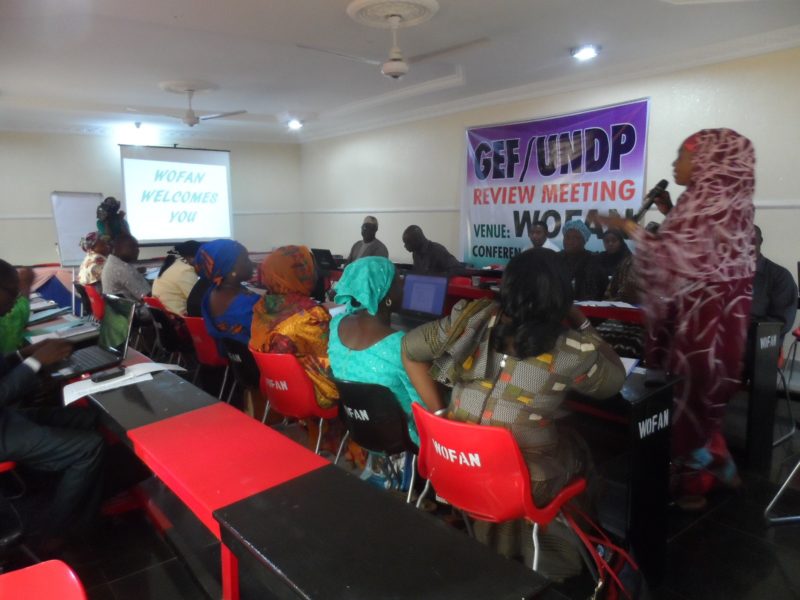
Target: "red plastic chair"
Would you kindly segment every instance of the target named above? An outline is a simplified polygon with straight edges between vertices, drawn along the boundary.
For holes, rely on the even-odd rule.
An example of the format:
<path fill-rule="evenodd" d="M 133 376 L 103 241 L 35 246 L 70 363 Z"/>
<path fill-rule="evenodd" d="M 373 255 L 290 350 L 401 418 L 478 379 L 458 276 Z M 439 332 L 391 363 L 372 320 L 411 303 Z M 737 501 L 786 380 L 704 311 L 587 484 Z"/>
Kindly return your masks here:
<path fill-rule="evenodd" d="M 267 401 L 262 422 L 266 422 L 269 410 L 273 408 L 285 416 L 300 419 L 319 418 L 319 432 L 315 452 L 319 454 L 323 430 L 323 420 L 336 418 L 338 414 L 338 406 L 323 410 L 317 403 L 313 383 L 295 356 L 290 354 L 266 353 L 256 351 L 250 348 L 260 373 L 259 382 L 261 391 Z"/>
<path fill-rule="evenodd" d="M 162 302 L 159 298 L 151 296 L 144 296 L 142 299 L 144 303 L 148 306 L 152 308 L 158 309 L 170 314 L 170 312 Z"/>
<path fill-rule="evenodd" d="M 0 463 L 0 474 L 9 473 L 15 478 L 19 486 L 19 492 L 12 496 L 6 496 L 7 499 L 16 499 L 21 497 L 24 495 L 26 488 L 25 484 L 16 471 L 16 463 L 13 461 L 4 461 Z"/>
<path fill-rule="evenodd" d="M 52 560 L 0 575 L 0 598 L 18 600 L 86 600 L 86 595 L 82 584 L 70 567 L 60 560 Z"/>
<path fill-rule="evenodd" d="M 187 317 L 183 318 L 190 335 L 197 359 L 201 366 L 212 367 L 225 367 L 222 383 L 218 397 L 221 401 L 224 392 L 230 367 L 228 359 L 220 356 L 216 342 L 207 331 L 204 321 L 201 317 Z M 195 381 L 197 376 L 196 372 Z"/>
<path fill-rule="evenodd" d="M 91 285 L 84 286 L 84 287 L 90 302 L 90 306 L 93 317 L 97 322 L 101 322 L 103 318 L 105 309 L 105 302 L 101 294 L 97 288 Z"/>
<path fill-rule="evenodd" d="M 569 513 L 563 511 L 565 504 L 585 490 L 586 480 L 580 477 L 568 485 L 546 506 L 539 508 L 533 502 L 528 468 L 517 443 L 510 431 L 504 428 L 463 423 L 436 416 L 415 403 L 412 408 L 420 439 L 418 462 L 419 473 L 433 485 L 438 496 L 474 518 L 494 523 L 523 518 L 533 522 L 533 543 L 534 547 L 533 570 L 537 570 L 539 562 L 539 526 L 545 526 L 560 515 L 584 544 L 595 562 L 598 572 L 610 574 L 622 588 L 616 575 L 597 552 L 596 543 L 602 543 L 621 553 L 626 560 L 630 560 L 623 550 L 612 544 L 601 530 L 592 524 L 601 537 L 584 534 Z M 427 483 L 418 501 L 418 506 L 430 487 Z"/>

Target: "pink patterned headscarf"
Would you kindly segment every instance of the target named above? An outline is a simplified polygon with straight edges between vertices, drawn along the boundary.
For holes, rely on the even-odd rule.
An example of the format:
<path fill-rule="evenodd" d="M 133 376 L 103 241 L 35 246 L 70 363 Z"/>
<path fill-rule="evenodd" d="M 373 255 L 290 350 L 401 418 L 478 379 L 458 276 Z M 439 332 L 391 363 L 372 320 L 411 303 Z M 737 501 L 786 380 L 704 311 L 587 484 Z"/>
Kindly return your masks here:
<path fill-rule="evenodd" d="M 752 203 L 755 181 L 754 174 L 755 158 L 753 146 L 749 139 L 730 129 L 710 129 L 699 131 L 688 138 L 682 145 L 693 154 L 691 181 L 655 235 L 641 229 L 633 235 L 637 243 L 636 266 L 649 300 L 645 303 L 651 318 L 659 318 L 657 306 L 707 284 L 725 282 L 752 277 L 755 269 L 755 251 L 753 239 L 754 208 Z"/>

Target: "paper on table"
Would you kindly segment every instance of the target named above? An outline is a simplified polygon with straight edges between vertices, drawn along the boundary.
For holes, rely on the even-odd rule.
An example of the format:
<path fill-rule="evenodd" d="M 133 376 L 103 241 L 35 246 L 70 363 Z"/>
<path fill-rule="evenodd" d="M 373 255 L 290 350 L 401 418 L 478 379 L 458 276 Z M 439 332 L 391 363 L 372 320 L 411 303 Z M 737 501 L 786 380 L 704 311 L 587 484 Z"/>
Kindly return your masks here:
<path fill-rule="evenodd" d="M 579 301 L 575 302 L 575 305 L 579 306 L 602 307 L 606 307 L 625 308 L 634 309 L 639 307 L 628 303 L 616 301 L 593 301 L 589 300 L 587 301 Z"/>
<path fill-rule="evenodd" d="M 620 357 L 621 360 L 626 372 L 626 377 L 631 374 L 633 370 L 638 364 L 640 362 L 639 359 L 626 357 Z"/>
<path fill-rule="evenodd" d="M 63 402 L 65 406 L 87 395 L 130 385 L 152 379 L 152 373 L 165 370 L 180 371 L 186 371 L 181 366 L 163 363 L 140 363 L 126 367 L 125 374 L 113 379 L 96 383 L 89 378 L 66 385 L 63 389 Z"/>

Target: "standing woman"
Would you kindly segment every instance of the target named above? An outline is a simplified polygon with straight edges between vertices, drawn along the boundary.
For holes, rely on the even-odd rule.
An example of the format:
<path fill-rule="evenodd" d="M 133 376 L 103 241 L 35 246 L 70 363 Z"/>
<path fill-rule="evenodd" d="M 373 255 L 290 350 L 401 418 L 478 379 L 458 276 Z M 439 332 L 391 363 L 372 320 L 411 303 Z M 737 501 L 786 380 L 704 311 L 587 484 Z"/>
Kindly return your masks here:
<path fill-rule="evenodd" d="M 680 507 L 697 510 L 706 507 L 705 495 L 718 484 L 734 486 L 740 482 L 721 430 L 725 404 L 738 388 L 749 317 L 755 261 L 753 218 L 754 167 L 755 157 L 751 141 L 729 128 L 698 131 L 683 142 L 673 166 L 675 183 L 687 187 L 673 209 L 666 194 L 658 208 L 667 215 L 657 234 L 649 233 L 631 221 L 610 220 L 611 226 L 622 225 L 629 236 L 637 242 L 636 265 L 643 292 L 643 304 L 647 318 L 647 362 L 652 366 L 664 368 L 683 379 L 676 385 L 673 418 L 672 454 L 678 477 L 675 493 Z"/>

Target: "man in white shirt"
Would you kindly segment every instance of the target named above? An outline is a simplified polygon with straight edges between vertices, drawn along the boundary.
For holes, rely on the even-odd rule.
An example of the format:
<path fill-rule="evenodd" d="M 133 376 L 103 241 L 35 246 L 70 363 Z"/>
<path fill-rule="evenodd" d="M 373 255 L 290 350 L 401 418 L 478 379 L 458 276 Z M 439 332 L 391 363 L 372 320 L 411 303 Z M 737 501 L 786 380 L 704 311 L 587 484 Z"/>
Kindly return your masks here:
<path fill-rule="evenodd" d="M 530 225 L 529 232 L 529 238 L 532 244 L 533 248 L 544 248 L 559 252 L 561 249 L 548 239 L 548 232 L 546 223 L 540 221 L 536 221 Z"/>
<path fill-rule="evenodd" d="M 362 224 L 361 229 L 362 239 L 354 244 L 347 258 L 347 263 L 350 263 L 360 258 L 371 256 L 376 256 L 388 258 L 388 250 L 384 244 L 375 237 L 378 229 L 378 220 L 373 216 L 366 216 Z"/>

